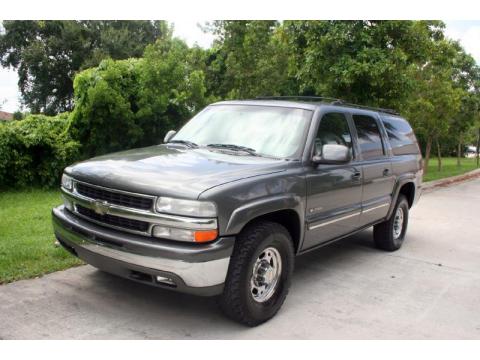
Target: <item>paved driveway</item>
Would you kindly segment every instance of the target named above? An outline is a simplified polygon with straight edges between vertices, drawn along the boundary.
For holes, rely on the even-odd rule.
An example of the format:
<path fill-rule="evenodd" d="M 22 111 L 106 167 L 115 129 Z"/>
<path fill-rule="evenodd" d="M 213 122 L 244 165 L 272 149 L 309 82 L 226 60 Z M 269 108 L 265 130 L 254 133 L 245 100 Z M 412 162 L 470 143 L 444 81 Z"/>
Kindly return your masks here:
<path fill-rule="evenodd" d="M 224 318 L 216 307 L 215 299 L 194 297 L 152 288 L 102 273 L 89 266 L 85 266 L 49 275 L 39 279 L 21 281 L 0 287 L 0 338 L 43 339 L 52 338 L 99 339 L 199 339 L 214 338 L 284 339 L 327 338 L 345 339 L 410 338 L 416 339 L 439 338 L 480 338 L 480 180 L 472 180 L 452 187 L 439 189 L 423 195 L 417 207 L 412 210 L 407 241 L 399 252 L 391 253 L 378 251 L 372 247 L 372 234 L 369 230 L 330 246 L 298 258 L 291 292 L 280 312 L 270 322 L 253 329 L 243 327 Z"/>

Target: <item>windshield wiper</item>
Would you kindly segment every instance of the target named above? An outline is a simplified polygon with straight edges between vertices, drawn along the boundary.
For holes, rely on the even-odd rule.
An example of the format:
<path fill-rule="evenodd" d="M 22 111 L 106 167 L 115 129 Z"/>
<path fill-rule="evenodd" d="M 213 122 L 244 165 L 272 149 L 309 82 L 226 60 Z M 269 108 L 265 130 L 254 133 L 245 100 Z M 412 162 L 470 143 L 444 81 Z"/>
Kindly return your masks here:
<path fill-rule="evenodd" d="M 167 144 L 169 143 L 180 144 L 184 145 L 190 148 L 198 148 L 198 145 L 195 143 L 190 141 L 184 140 L 169 140 Z"/>
<path fill-rule="evenodd" d="M 208 144 L 207 147 L 225 149 L 236 151 L 242 151 L 246 152 L 251 155 L 256 156 L 261 156 L 255 152 L 257 151 L 256 150 L 248 147 L 232 144 Z"/>

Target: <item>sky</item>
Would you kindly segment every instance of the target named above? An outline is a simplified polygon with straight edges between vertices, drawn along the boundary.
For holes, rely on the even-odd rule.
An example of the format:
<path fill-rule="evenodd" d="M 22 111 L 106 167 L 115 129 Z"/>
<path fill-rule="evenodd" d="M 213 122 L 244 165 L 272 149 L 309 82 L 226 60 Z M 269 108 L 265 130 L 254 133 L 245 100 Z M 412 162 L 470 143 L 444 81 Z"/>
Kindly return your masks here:
<path fill-rule="evenodd" d="M 471 54 L 480 66 L 480 20 L 476 21 L 445 21 L 446 25 L 446 35 L 451 38 L 460 42 L 467 52 Z M 20 108 L 18 85 L 17 84 L 18 78 L 16 72 L 12 70 L 0 67 L 0 103 L 2 111 L 14 112 Z M 169 21 L 174 23 L 174 36 L 184 39 L 190 46 L 196 44 L 204 48 L 208 48 L 212 43 L 214 39 L 213 35 L 208 33 L 204 33 L 199 25 L 205 23 L 205 19 L 196 21 L 188 20 L 182 21 Z"/>

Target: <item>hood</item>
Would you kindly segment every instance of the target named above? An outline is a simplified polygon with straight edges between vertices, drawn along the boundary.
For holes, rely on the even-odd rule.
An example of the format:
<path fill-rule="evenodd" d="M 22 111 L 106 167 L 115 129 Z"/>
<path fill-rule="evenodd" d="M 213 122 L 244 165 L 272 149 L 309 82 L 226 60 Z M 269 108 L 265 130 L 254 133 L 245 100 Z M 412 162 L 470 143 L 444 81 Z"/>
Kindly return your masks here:
<path fill-rule="evenodd" d="M 206 149 L 187 149 L 180 146 L 159 145 L 144 148 L 125 151 L 97 157 L 68 167 L 65 172 L 78 180 L 110 188 L 145 194 L 195 199 L 204 191 L 219 185 L 249 177 L 263 175 L 284 170 L 286 166 L 285 160 L 281 160 L 250 156 L 228 154 Z"/>

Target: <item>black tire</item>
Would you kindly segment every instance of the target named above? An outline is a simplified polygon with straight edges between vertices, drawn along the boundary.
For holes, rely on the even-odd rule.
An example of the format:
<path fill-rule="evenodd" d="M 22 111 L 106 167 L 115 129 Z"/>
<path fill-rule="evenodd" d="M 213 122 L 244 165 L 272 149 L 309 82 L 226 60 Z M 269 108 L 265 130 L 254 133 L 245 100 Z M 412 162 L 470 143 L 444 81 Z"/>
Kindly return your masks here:
<path fill-rule="evenodd" d="M 377 248 L 388 251 L 395 251 L 401 248 L 404 241 L 408 223 L 409 207 L 407 199 L 404 195 L 400 194 L 392 214 L 389 219 L 374 226 L 374 241 Z M 395 220 L 397 212 L 399 207 L 403 213 L 403 221 L 401 231 L 399 236 L 395 236 Z"/>
<path fill-rule="evenodd" d="M 256 326 L 272 318 L 281 307 L 288 293 L 294 266 L 294 251 L 292 239 L 288 231 L 280 224 L 267 221 L 260 221 L 247 226 L 238 236 L 231 259 L 223 293 L 220 299 L 220 307 L 228 317 L 247 326 Z M 264 250 L 269 248 L 273 248 L 278 251 L 281 261 L 281 271 L 276 285 L 270 298 L 263 302 L 255 301 L 251 288 L 251 281 L 254 267 L 257 260 Z"/>

